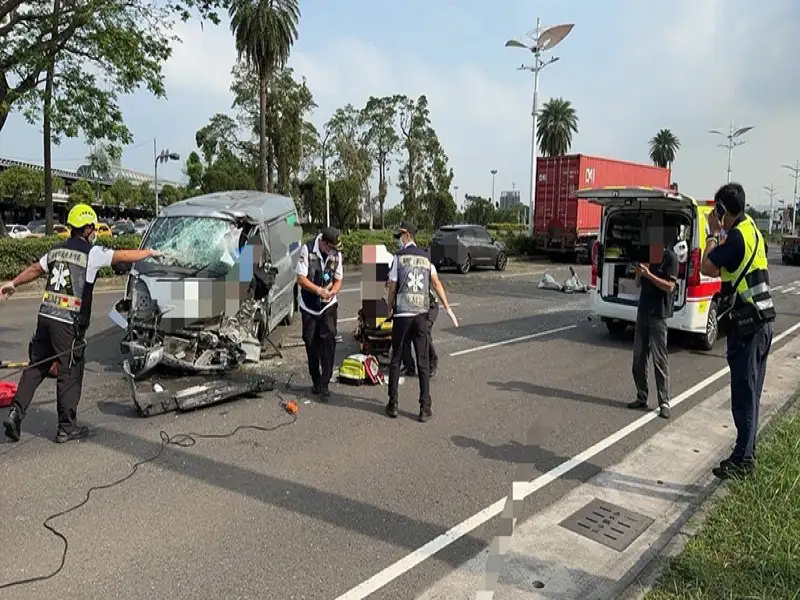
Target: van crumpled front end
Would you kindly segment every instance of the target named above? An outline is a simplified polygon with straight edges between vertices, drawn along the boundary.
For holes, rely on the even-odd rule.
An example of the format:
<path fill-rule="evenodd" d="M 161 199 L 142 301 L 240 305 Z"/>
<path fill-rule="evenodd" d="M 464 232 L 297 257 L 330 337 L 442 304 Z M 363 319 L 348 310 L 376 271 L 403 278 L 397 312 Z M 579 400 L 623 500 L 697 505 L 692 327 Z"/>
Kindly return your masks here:
<path fill-rule="evenodd" d="M 110 317 L 127 331 L 121 343 L 122 351 L 127 357 L 132 375 L 139 379 L 159 365 L 178 371 L 203 374 L 231 370 L 244 363 L 259 361 L 261 350 L 261 342 L 256 335 L 263 310 L 262 303 L 252 298 L 245 298 L 234 315 L 228 316 L 223 312 L 196 319 L 171 317 L 170 312 L 179 308 L 175 304 L 154 299 L 144 277 L 133 275 L 130 298 L 119 301 Z"/>

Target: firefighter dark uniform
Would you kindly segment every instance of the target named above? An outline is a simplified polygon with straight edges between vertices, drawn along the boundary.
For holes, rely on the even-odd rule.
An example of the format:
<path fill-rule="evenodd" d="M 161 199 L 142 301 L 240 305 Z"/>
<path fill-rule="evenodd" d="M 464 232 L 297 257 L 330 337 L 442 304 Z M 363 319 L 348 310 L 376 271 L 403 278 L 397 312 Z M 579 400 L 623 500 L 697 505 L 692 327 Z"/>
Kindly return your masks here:
<path fill-rule="evenodd" d="M 751 470 L 754 464 L 761 395 L 773 336 L 772 323 L 776 315 L 769 284 L 768 262 L 763 238 L 752 218 L 743 214 L 738 217 L 729 231 L 726 243 L 711 250 L 708 255 L 709 261 L 719 266 L 724 302 L 723 311 L 728 310 L 727 359 L 731 375 L 731 405 L 733 418 L 737 433 L 735 445 L 731 456 L 713 471 L 723 478 L 734 472 Z M 739 236 L 743 242 L 744 252 L 738 251 L 743 260 L 733 265 L 727 263 L 726 246 L 740 245 Z"/>
<path fill-rule="evenodd" d="M 398 393 L 399 381 L 403 351 L 407 343 L 413 343 L 416 353 L 419 388 L 420 421 L 424 421 L 431 417 L 429 340 L 430 334 L 430 324 L 429 320 L 432 265 L 427 251 L 411 243 L 396 252 L 390 280 L 396 282 L 396 294 L 393 308 L 392 345 L 388 390 L 389 401 L 386 407 L 387 414 L 391 417 L 397 417 Z"/>
<path fill-rule="evenodd" d="M 338 312 L 338 300 L 336 296 L 326 300 L 319 295 L 301 287 L 299 304 L 302 320 L 302 338 L 306 349 L 309 373 L 312 380 L 312 392 L 320 395 L 322 400 L 327 400 L 330 394 L 329 383 L 332 378 L 335 360 Z M 296 271 L 298 276 L 307 278 L 316 289 L 331 289 L 335 281 L 341 281 L 343 277 L 342 255 L 338 249 L 339 233 L 334 228 L 329 228 L 301 248 Z M 323 244 L 328 252 L 322 251 Z"/>
<path fill-rule="evenodd" d="M 439 310 L 439 306 L 438 299 L 434 291 L 430 289 L 430 300 L 428 316 L 428 349 L 430 377 L 434 376 L 438 366 L 438 356 L 433 345 L 432 334 L 432 329 L 438 316 Z M 403 371 L 406 375 L 412 376 L 416 374 L 416 368 L 412 341 L 408 339 L 404 346 L 402 363 Z"/>

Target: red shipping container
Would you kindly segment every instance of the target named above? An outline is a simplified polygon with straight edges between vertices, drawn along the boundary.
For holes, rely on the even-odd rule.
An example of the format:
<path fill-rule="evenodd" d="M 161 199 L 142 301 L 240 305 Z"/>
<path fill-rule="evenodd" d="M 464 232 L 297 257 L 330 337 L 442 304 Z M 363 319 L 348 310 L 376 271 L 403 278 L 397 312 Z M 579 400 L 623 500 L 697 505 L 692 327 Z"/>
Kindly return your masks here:
<path fill-rule="evenodd" d="M 586 263 L 590 260 L 590 249 L 598 234 L 602 215 L 602 207 L 574 197 L 578 189 L 612 186 L 647 186 L 669 188 L 671 175 L 670 170 L 643 164 L 577 154 L 537 159 L 537 169 L 534 226 L 534 233 L 538 247 L 552 253 L 579 253 Z"/>

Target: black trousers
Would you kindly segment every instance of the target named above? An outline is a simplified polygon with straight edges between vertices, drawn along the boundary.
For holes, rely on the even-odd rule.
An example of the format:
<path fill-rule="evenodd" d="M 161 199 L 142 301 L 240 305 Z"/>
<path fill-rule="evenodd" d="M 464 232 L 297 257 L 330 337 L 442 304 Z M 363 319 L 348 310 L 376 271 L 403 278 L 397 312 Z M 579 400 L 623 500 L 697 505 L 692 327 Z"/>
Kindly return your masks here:
<path fill-rule="evenodd" d="M 389 403 L 396 405 L 398 401 L 398 391 L 402 357 L 405 345 L 410 340 L 414 347 L 416 356 L 419 386 L 419 401 L 422 409 L 430 410 L 431 402 L 429 387 L 430 383 L 430 374 L 428 342 L 430 334 L 428 314 L 424 313 L 415 316 L 407 317 L 397 317 L 393 318 L 392 337 L 392 347 L 389 374 Z"/>
<path fill-rule="evenodd" d="M 438 316 L 439 308 L 437 304 L 430 308 L 428 315 L 428 338 L 429 360 L 429 368 L 431 374 L 438 368 L 438 356 L 435 350 L 432 339 L 432 329 Z M 402 365 L 404 369 L 410 372 L 416 371 L 414 356 L 412 352 L 412 347 L 415 343 L 409 337 L 403 349 L 402 360 Z"/>
<path fill-rule="evenodd" d="M 634 347 L 632 373 L 637 392 L 637 401 L 648 402 L 648 383 L 647 370 L 649 359 L 652 356 L 659 405 L 664 404 L 669 404 L 670 397 L 669 384 L 669 366 L 667 340 L 668 336 L 668 330 L 667 323 L 665 318 L 653 316 L 640 309 L 637 314 L 637 319 L 635 327 Z"/>
<path fill-rule="evenodd" d="M 760 414 L 760 402 L 773 334 L 772 323 L 767 322 L 755 333 L 745 338 L 741 338 L 730 332 L 727 338 L 727 359 L 731 374 L 731 406 L 733 419 L 737 432 L 736 441 L 730 459 L 733 463 L 741 464 L 753 461 L 756 447 L 756 438 Z"/>
<path fill-rule="evenodd" d="M 301 309 L 302 323 L 302 338 L 306 349 L 309 373 L 314 384 L 326 389 L 332 377 L 335 359 L 337 327 L 338 321 L 338 302 L 323 311 L 322 315 L 312 315 Z"/>
<path fill-rule="evenodd" d="M 59 428 L 67 432 L 72 432 L 77 428 L 76 416 L 77 408 L 81 397 L 85 362 L 85 341 L 83 336 L 78 336 L 74 325 L 39 316 L 37 326 L 29 345 L 29 361 L 33 364 L 64 352 L 56 360 L 58 364 L 58 371 L 56 391 L 58 422 Z M 21 377 L 13 404 L 23 419 L 36 391 L 47 375 L 52 363 L 48 361 L 40 366 L 26 369 Z"/>

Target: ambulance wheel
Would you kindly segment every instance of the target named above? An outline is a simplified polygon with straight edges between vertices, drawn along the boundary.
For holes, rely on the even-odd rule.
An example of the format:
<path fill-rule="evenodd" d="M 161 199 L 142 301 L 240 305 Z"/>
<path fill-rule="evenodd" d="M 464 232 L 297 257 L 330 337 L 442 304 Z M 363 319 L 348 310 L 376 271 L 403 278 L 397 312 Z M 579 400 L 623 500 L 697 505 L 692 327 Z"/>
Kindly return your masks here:
<path fill-rule="evenodd" d="M 620 321 L 607 320 L 605 323 L 609 333 L 615 336 L 619 336 L 625 333 L 628 324 L 624 321 Z"/>
<path fill-rule="evenodd" d="M 718 338 L 719 333 L 718 310 L 718 305 L 716 300 L 712 300 L 709 305 L 707 322 L 705 334 L 698 335 L 698 344 L 700 349 L 704 351 L 708 351 L 712 350 Z"/>

